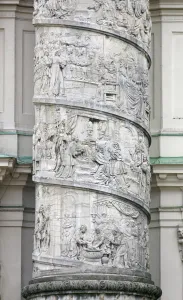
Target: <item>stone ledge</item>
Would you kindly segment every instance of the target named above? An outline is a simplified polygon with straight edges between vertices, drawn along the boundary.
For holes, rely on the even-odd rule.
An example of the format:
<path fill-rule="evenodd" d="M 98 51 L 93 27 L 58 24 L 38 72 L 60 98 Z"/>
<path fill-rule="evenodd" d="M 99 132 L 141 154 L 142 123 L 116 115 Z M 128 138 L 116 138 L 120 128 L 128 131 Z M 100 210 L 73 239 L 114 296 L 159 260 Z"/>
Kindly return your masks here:
<path fill-rule="evenodd" d="M 1 0 L 0 3 L 0 5 L 6 5 L 4 4 L 9 5 L 18 5 L 27 6 L 33 8 L 33 0 Z"/>
<path fill-rule="evenodd" d="M 151 165 L 182 165 L 181 167 L 183 170 L 183 157 L 151 157 L 150 159 Z M 178 166 L 175 167 L 178 168 Z"/>
<path fill-rule="evenodd" d="M 173 160 L 174 161 L 169 161 L 169 163 L 164 161 L 164 165 L 162 161 L 156 161 L 152 166 L 153 172 L 151 188 L 158 187 L 162 188 L 167 187 L 172 187 L 183 188 L 183 165 L 182 160 L 178 160 L 181 158 L 176 158 L 178 159 L 177 163 Z"/>
<path fill-rule="evenodd" d="M 151 12 L 153 10 L 159 10 L 164 9 L 168 10 L 177 9 L 183 9 L 183 4 L 182 0 L 150 0 L 150 8 Z"/>
<path fill-rule="evenodd" d="M 146 284 L 138 282 L 123 281 L 101 280 L 100 281 L 96 280 L 67 280 L 63 281 L 53 281 L 31 284 L 22 289 L 22 296 L 26 299 L 30 299 L 33 297 L 53 295 L 61 295 L 64 293 L 71 294 L 78 293 L 97 294 L 103 293 L 110 294 L 124 293 L 126 295 L 132 295 L 145 296 L 149 298 L 154 300 L 159 298 L 162 294 L 161 289 L 152 284 Z"/>
<path fill-rule="evenodd" d="M 30 162 L 31 163 L 20 164 L 18 163 L 18 159 L 11 157 L 6 156 L 4 155 L 0 155 L 0 184 L 4 183 L 2 184 L 6 185 L 8 182 L 8 185 L 12 184 L 18 181 L 24 184 L 27 181 L 28 175 L 32 173 L 32 163 Z"/>

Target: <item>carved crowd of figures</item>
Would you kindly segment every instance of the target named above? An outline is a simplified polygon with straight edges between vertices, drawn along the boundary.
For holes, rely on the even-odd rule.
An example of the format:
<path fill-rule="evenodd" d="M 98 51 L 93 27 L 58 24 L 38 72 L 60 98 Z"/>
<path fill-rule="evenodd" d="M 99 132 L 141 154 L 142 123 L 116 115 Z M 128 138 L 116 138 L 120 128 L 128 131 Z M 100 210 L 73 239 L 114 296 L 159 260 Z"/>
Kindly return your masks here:
<path fill-rule="evenodd" d="M 103 40 L 102 36 L 97 36 L 82 34 L 75 30 L 74 37 L 68 29 L 60 31 L 58 27 L 56 33 L 51 29 L 40 32 L 39 38 L 35 49 L 35 96 L 48 97 L 56 97 L 60 98 L 64 97 L 69 101 L 88 101 L 92 105 L 100 104 L 106 107 L 107 106 L 122 112 L 143 123 L 148 127 L 149 123 L 150 107 L 148 101 L 148 69 L 146 60 L 141 53 L 122 42 L 115 41 L 113 46 L 113 39 L 105 43 L 110 43 L 112 50 L 111 54 L 105 54 L 105 51 L 101 52 Z"/>
<path fill-rule="evenodd" d="M 92 24 L 96 24 L 108 29 L 114 29 L 129 35 L 130 37 L 134 37 L 149 47 L 150 40 L 151 30 L 151 21 L 149 13 L 149 0 L 96 0 L 88 1 L 88 7 L 86 4 L 82 13 L 82 7 L 83 3 L 79 0 L 34 0 L 34 17 L 37 19 L 48 18 L 52 18 L 63 19 L 73 21 L 78 21 Z"/>
<path fill-rule="evenodd" d="M 54 247 L 60 248 L 60 252 L 58 252 L 56 257 L 69 260 L 73 260 L 91 264 L 117 268 L 149 270 L 149 236 L 147 224 L 147 217 L 139 210 L 130 204 L 109 196 L 80 194 L 71 191 L 61 194 L 61 187 L 39 185 L 37 189 L 36 199 L 38 204 L 38 210 L 36 216 L 34 255 L 39 255 L 43 253 L 50 256 L 55 255 Z M 55 236 L 57 240 L 60 235 L 60 242 L 55 243 Z M 57 195 L 56 199 L 53 195 Z"/>
<path fill-rule="evenodd" d="M 132 194 L 146 202 L 148 204 L 149 200 L 150 182 L 150 166 L 148 152 L 148 141 L 144 134 L 136 129 L 136 127 L 127 122 L 109 118 L 101 119 L 101 117 L 96 115 L 90 115 L 74 110 L 68 110 L 60 106 L 38 105 L 37 109 L 38 119 L 43 121 L 35 126 L 33 142 L 34 148 L 34 170 L 35 174 L 44 176 L 45 171 L 46 177 L 55 178 L 83 183 L 105 186 L 114 190 Z"/>
<path fill-rule="evenodd" d="M 90 219 L 86 221 L 87 225 L 81 223 L 83 218 L 81 212 L 81 220 L 79 221 L 81 225 L 77 228 L 76 223 L 76 215 L 64 214 L 64 219 L 62 224 L 61 257 L 66 257 L 69 259 L 74 259 L 88 263 L 92 263 L 100 265 L 105 265 L 120 268 L 135 268 L 149 270 L 148 235 L 148 229 L 145 220 L 139 212 L 131 206 L 120 202 L 105 199 L 105 201 L 98 202 L 93 205 L 91 212 Z"/>

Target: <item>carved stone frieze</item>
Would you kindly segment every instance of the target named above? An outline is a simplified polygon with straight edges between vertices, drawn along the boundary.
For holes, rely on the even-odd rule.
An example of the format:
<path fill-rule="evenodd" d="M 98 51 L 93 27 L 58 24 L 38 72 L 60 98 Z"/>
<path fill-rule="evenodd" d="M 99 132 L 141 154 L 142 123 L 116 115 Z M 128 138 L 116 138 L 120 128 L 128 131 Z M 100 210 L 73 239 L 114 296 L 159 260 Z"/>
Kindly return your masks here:
<path fill-rule="evenodd" d="M 151 179 L 149 158 L 148 157 L 148 139 L 144 134 L 133 125 L 126 121 L 119 120 L 115 118 L 93 114 L 78 110 L 68 109 L 58 105 L 36 105 L 36 116 L 41 122 L 35 126 L 33 142 L 34 146 L 34 173 L 37 177 L 72 182 L 80 184 L 93 185 L 94 189 L 100 186 L 112 189 L 111 191 L 130 193 L 144 202 L 149 205 L 150 178 Z"/>
<path fill-rule="evenodd" d="M 83 33 L 79 30 L 62 29 L 58 27 L 50 28 L 37 28 L 38 37 L 35 52 L 35 99 L 40 98 L 65 100 L 73 105 L 77 104 L 84 105 L 90 105 L 90 107 L 103 109 L 107 107 L 112 112 L 115 110 L 118 114 L 121 113 L 135 121 L 141 122 L 143 126 L 148 128 L 149 124 L 150 107 L 148 100 L 148 67 L 147 60 L 141 52 L 133 47 L 121 41 L 111 37 L 106 37 L 100 34 L 92 33 Z"/>
<path fill-rule="evenodd" d="M 35 21 L 39 19 L 43 20 L 52 18 L 52 20 L 59 19 L 63 22 L 65 21 L 76 22 L 79 24 L 85 23 L 89 26 L 93 25 L 97 28 L 102 28 L 102 30 L 112 30 L 118 33 L 133 39 L 140 43 L 146 47 L 149 48 L 151 32 L 151 20 L 149 10 L 149 0 L 91 0 L 86 3 L 81 0 L 34 0 L 34 15 Z"/>
<path fill-rule="evenodd" d="M 95 192 L 89 193 L 84 191 L 79 193 L 74 190 L 69 191 L 60 187 L 47 186 L 39 184 L 36 190 L 36 198 L 39 205 L 39 209 L 36 213 L 35 242 L 34 247 L 34 258 L 39 257 L 41 253 L 46 257 L 53 257 L 59 259 L 63 262 L 65 260 L 72 265 L 72 261 L 78 262 L 78 268 L 82 268 L 82 265 L 86 264 L 109 268 L 113 267 L 113 272 L 118 272 L 117 269 L 137 269 L 147 271 L 149 270 L 149 259 L 148 244 L 149 240 L 147 224 L 147 216 L 135 207 L 116 198 L 109 196 L 100 195 Z M 36 270 L 33 275 L 36 276 Z"/>

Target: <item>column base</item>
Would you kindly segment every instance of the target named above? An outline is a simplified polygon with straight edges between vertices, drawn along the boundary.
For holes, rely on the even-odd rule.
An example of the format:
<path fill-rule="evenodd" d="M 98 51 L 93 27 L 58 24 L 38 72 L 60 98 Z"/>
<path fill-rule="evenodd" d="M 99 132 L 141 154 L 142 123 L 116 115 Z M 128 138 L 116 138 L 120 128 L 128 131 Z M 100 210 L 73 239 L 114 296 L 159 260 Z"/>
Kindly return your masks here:
<path fill-rule="evenodd" d="M 152 284 L 144 283 L 140 282 L 124 281 L 102 280 L 71 280 L 67 279 L 63 281 L 47 281 L 34 283 L 27 286 L 23 289 L 22 294 L 25 299 L 38 300 L 82 300 L 86 299 L 97 300 L 111 300 L 115 299 L 124 300 L 157 300 L 161 295 L 161 289 Z"/>

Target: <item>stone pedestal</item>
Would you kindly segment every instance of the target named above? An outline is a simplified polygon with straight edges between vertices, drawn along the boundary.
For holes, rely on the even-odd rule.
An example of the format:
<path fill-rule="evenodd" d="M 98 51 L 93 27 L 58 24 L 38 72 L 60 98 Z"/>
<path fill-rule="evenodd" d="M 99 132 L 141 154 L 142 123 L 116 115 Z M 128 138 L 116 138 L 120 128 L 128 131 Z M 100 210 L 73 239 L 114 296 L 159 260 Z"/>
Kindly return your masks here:
<path fill-rule="evenodd" d="M 23 296 L 28 299 L 40 300 L 73 299 L 118 299 L 123 300 L 158 299 L 161 294 L 160 290 L 154 286 L 149 273 L 148 226 L 150 216 L 149 212 L 150 168 L 148 153 L 150 139 L 149 130 L 148 75 L 148 69 L 150 65 L 149 48 L 151 24 L 148 8 L 148 1 L 91 0 L 85 1 L 79 0 L 57 1 L 53 0 L 43 1 L 35 1 L 34 22 L 36 30 L 35 65 L 35 82 L 34 97 L 36 121 L 33 143 L 34 151 L 34 180 L 36 184 L 36 218 L 33 259 L 34 265 L 32 282 L 23 291 Z"/>

